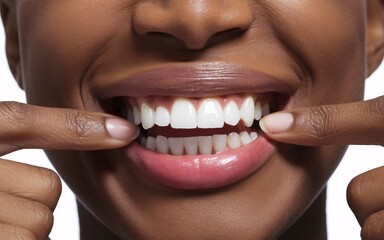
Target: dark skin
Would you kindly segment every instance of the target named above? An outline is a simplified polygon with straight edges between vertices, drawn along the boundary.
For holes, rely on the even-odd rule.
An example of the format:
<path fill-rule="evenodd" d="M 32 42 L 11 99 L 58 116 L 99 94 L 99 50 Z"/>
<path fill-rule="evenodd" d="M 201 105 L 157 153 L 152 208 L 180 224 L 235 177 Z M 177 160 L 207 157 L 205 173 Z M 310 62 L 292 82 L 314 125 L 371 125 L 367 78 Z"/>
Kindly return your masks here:
<path fill-rule="evenodd" d="M 358 0 L 294 1 L 209 0 L 197 1 L 182 0 L 158 1 L 121 0 L 107 1 L 82 0 L 64 1 L 0 0 L 2 16 L 7 39 L 6 47 L 10 68 L 19 84 L 26 92 L 29 104 L 0 103 L 0 152 L 4 154 L 23 148 L 44 148 L 54 166 L 78 197 L 81 232 L 81 239 L 325 239 L 325 187 L 328 179 L 338 164 L 348 144 L 383 144 L 384 97 L 362 102 L 364 81 L 380 64 L 384 52 L 383 1 L 375 0 L 363 1 Z M 293 88 L 287 104 L 280 112 L 265 117 L 261 123 L 263 129 L 274 142 L 275 152 L 260 170 L 243 180 L 222 188 L 199 191 L 183 191 L 163 186 L 143 176 L 134 164 L 123 156 L 121 148 L 136 138 L 138 131 L 134 125 L 105 112 L 101 107 L 102 98 L 95 89 L 101 89 L 122 76 L 129 76 L 138 71 L 176 64 L 193 66 L 202 63 L 226 62 L 257 69 L 291 81 Z M 2 160 L 0 166 L 0 207 L 0 239 L 10 239 L 16 236 L 28 239 L 46 239 L 53 224 L 53 211 L 60 195 L 60 180 L 53 171 Z M 361 226 L 363 239 L 380 239 L 384 234 L 384 197 L 381 190 L 384 168 L 379 168 L 355 177 L 348 189 L 348 200 Z"/>

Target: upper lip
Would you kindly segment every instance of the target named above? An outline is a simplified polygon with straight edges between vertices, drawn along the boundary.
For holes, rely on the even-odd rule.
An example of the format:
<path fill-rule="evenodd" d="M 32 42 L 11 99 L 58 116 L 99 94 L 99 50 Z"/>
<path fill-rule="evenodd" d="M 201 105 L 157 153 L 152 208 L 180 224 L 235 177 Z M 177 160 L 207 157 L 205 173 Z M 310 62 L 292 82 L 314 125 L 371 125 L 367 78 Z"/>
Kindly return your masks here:
<path fill-rule="evenodd" d="M 222 62 L 207 62 L 196 64 L 177 64 L 168 66 L 153 68 L 133 74 L 127 77 L 110 81 L 100 81 L 95 87 L 94 92 L 102 99 L 109 99 L 115 97 L 134 97 L 155 95 L 195 97 L 217 96 L 238 93 L 256 93 L 273 92 L 291 95 L 298 89 L 301 81 L 297 78 L 278 78 L 269 73 L 263 72 L 239 65 Z"/>

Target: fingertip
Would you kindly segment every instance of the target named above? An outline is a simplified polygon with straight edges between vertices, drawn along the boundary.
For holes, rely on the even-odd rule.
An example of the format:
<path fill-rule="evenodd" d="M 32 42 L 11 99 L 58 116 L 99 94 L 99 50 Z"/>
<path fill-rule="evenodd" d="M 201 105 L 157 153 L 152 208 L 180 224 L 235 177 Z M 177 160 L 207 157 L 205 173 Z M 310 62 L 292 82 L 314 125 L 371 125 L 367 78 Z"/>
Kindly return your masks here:
<path fill-rule="evenodd" d="M 276 113 L 270 114 L 262 118 L 259 123 L 260 127 L 262 131 L 268 134 L 281 134 L 286 132 L 290 130 L 293 125 L 294 119 L 293 115 L 291 113 L 283 112 L 281 113 Z"/>
<path fill-rule="evenodd" d="M 140 132 L 139 128 L 133 124 L 129 122 L 122 119 L 116 118 L 106 118 L 105 123 L 106 129 L 110 137 L 116 140 L 124 141 L 128 141 L 130 142 L 134 140 L 139 136 Z"/>

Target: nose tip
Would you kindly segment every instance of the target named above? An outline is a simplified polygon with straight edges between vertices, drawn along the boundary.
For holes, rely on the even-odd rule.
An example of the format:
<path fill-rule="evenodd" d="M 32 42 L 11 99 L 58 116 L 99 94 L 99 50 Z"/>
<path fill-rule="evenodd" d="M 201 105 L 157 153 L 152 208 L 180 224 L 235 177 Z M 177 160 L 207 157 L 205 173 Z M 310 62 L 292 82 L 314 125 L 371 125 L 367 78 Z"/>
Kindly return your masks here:
<path fill-rule="evenodd" d="M 226 1 L 218 0 L 170 0 L 165 3 L 161 0 L 155 0 L 153 1 L 144 1 L 138 4 L 133 17 L 133 27 L 137 34 L 142 36 L 157 35 L 165 36 L 178 39 L 189 49 L 200 49 L 204 47 L 210 39 L 217 37 L 231 36 L 230 32 L 235 32 L 244 31 L 249 28 L 253 20 L 253 14 L 248 0 L 230 0 Z"/>

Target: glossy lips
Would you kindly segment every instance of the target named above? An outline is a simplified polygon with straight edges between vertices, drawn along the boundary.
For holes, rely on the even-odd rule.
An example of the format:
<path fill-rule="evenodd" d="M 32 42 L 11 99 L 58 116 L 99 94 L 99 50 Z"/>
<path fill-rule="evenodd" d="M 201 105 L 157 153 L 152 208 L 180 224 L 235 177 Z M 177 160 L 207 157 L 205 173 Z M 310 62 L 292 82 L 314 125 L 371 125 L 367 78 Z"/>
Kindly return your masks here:
<path fill-rule="evenodd" d="M 233 149 L 223 152 L 210 155 L 184 156 L 172 156 L 168 154 L 163 154 L 147 150 L 139 144 L 135 143 L 129 146 L 126 150 L 127 157 L 135 162 L 143 171 L 147 176 L 163 185 L 174 188 L 183 189 L 205 189 L 222 187 L 240 181 L 258 170 L 272 154 L 274 148 L 262 135 L 252 143 L 240 148 Z"/>

